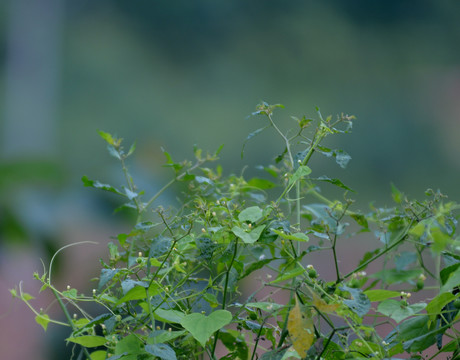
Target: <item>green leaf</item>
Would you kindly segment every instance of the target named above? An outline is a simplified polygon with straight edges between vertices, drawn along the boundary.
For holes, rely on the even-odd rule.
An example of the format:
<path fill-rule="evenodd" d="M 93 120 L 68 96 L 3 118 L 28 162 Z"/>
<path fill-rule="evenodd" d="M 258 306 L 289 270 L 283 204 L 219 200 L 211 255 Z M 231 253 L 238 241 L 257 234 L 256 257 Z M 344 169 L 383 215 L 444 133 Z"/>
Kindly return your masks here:
<path fill-rule="evenodd" d="M 431 248 L 433 252 L 438 253 L 438 254 L 442 251 L 450 244 L 454 242 L 454 241 L 449 235 L 444 232 L 438 227 L 432 227 L 430 232 L 431 236 L 434 241 Z"/>
<path fill-rule="evenodd" d="M 133 151 L 134 152 L 136 148 L 136 142 L 134 142 L 131 146 L 126 156 L 128 156 L 132 155 Z"/>
<path fill-rule="evenodd" d="M 242 334 L 235 330 L 226 330 L 222 329 L 219 334 L 219 340 L 221 340 L 225 347 L 230 351 L 224 359 L 229 359 L 248 360 L 248 347 Z"/>
<path fill-rule="evenodd" d="M 415 316 L 404 321 L 391 332 L 388 335 L 385 339 L 386 342 L 396 346 L 403 343 L 403 347 L 406 351 L 413 352 L 422 351 L 436 342 L 435 336 L 436 332 L 430 331 L 432 329 L 428 326 L 429 322 L 429 317 L 425 315 L 422 316 Z"/>
<path fill-rule="evenodd" d="M 148 339 L 147 341 L 149 344 L 164 343 L 171 341 L 185 334 L 187 332 L 184 330 L 178 331 L 156 330 L 150 334 Z"/>
<path fill-rule="evenodd" d="M 315 179 L 316 180 L 327 182 L 332 184 L 336 186 L 352 192 L 356 192 L 341 182 L 339 179 L 335 178 L 332 179 L 326 176 L 321 176 Z"/>
<path fill-rule="evenodd" d="M 217 298 L 214 294 L 208 293 L 204 293 L 203 295 L 203 299 L 209 303 L 212 308 L 214 308 L 218 306 L 219 304 L 219 302 Z"/>
<path fill-rule="evenodd" d="M 141 342 L 137 337 L 137 336 L 133 334 L 129 334 L 131 335 L 126 336 L 116 343 L 115 351 L 115 355 L 135 355 L 131 357 L 134 360 L 138 359 L 137 358 L 136 354 L 140 354 L 141 352 Z M 130 359 L 129 356 L 128 359 Z"/>
<path fill-rule="evenodd" d="M 62 295 L 63 294 L 66 297 L 74 299 L 78 298 L 77 297 L 77 289 L 73 289 L 75 288 L 69 290 L 63 291 Z"/>
<path fill-rule="evenodd" d="M 102 139 L 104 139 L 108 144 L 113 146 L 116 145 L 117 145 L 117 140 L 114 138 L 113 138 L 111 134 L 102 131 L 98 131 L 98 132 Z"/>
<path fill-rule="evenodd" d="M 391 298 L 400 296 L 400 292 L 396 291 L 384 290 L 377 289 L 373 290 L 368 290 L 363 293 L 368 297 L 368 299 L 372 302 L 378 302 Z"/>
<path fill-rule="evenodd" d="M 247 182 L 249 186 L 264 190 L 274 188 L 276 185 L 272 182 L 268 180 L 259 178 L 253 178 Z"/>
<path fill-rule="evenodd" d="M 279 348 L 265 353 L 258 359 L 261 360 L 280 360 L 285 359 L 285 355 L 290 354 L 286 359 L 291 359 L 295 358 L 300 359 L 300 356 L 298 356 L 294 349 L 289 347 L 285 347 L 283 348 Z"/>
<path fill-rule="evenodd" d="M 102 350 L 98 350 L 91 353 L 91 360 L 105 360 L 107 357 L 107 352 Z"/>
<path fill-rule="evenodd" d="M 295 241 L 300 241 L 305 242 L 309 241 L 309 238 L 306 234 L 302 233 L 287 234 L 283 231 L 280 231 L 275 229 L 271 229 L 272 231 L 284 239 Z"/>
<path fill-rule="evenodd" d="M 140 285 L 138 285 L 133 287 L 128 291 L 126 293 L 121 299 L 119 299 L 115 305 L 118 306 L 125 302 L 144 299 L 147 297 L 146 288 L 147 287 Z M 151 286 L 149 288 L 149 296 L 157 295 L 161 292 L 160 287 L 156 282 L 153 282 Z"/>
<path fill-rule="evenodd" d="M 102 314 L 96 317 L 90 321 L 88 319 L 84 318 L 79 319 L 73 323 L 77 328 L 78 326 L 78 333 L 79 333 L 83 330 L 90 328 L 92 328 L 96 325 L 101 324 L 108 320 L 112 318 L 114 316 L 110 313 L 105 313 L 107 314 Z"/>
<path fill-rule="evenodd" d="M 212 334 L 219 330 L 232 321 L 232 315 L 229 311 L 225 310 L 218 310 L 207 316 L 200 313 L 193 313 L 184 317 L 181 322 L 181 324 L 185 329 L 189 331 L 192 336 L 204 347 L 206 343 Z"/>
<path fill-rule="evenodd" d="M 249 265 L 245 267 L 244 272 L 241 274 L 239 279 L 241 279 L 249 275 L 253 272 L 264 267 L 267 264 L 273 261 L 278 259 L 279 258 L 271 257 L 269 258 L 250 263 Z"/>
<path fill-rule="evenodd" d="M 399 204 L 402 202 L 402 198 L 403 196 L 401 192 L 397 189 L 393 183 L 391 183 L 391 185 L 392 197 L 395 202 Z"/>
<path fill-rule="evenodd" d="M 89 180 L 87 176 L 83 176 L 82 179 L 81 179 L 85 187 L 91 187 L 99 189 L 117 194 L 126 197 L 126 194 L 125 194 L 112 186 L 107 184 L 103 184 L 98 181 Z"/>
<path fill-rule="evenodd" d="M 413 227 L 409 230 L 409 234 L 413 235 L 417 237 L 421 237 L 425 232 L 425 230 L 429 228 L 432 222 L 432 219 L 424 219 L 419 222 Z"/>
<path fill-rule="evenodd" d="M 253 302 L 245 304 L 246 307 L 253 308 L 257 308 L 270 313 L 280 309 L 284 307 L 284 305 L 276 304 L 278 303 L 266 302 Z"/>
<path fill-rule="evenodd" d="M 296 277 L 305 273 L 305 269 L 299 266 L 289 271 L 280 273 L 280 275 L 274 280 L 270 282 L 270 284 L 274 284 L 288 280 Z"/>
<path fill-rule="evenodd" d="M 340 286 L 339 289 L 350 293 L 352 298 L 351 300 L 345 300 L 342 302 L 346 305 L 357 314 L 362 318 L 368 313 L 371 308 L 371 303 L 367 297 L 362 291 L 361 289 L 357 289 L 346 286 Z"/>
<path fill-rule="evenodd" d="M 419 303 L 411 305 L 404 306 L 401 302 L 393 299 L 387 299 L 380 303 L 377 309 L 377 311 L 393 319 L 398 323 L 406 318 L 415 314 L 419 312 L 425 308 L 428 305 L 424 303 Z"/>
<path fill-rule="evenodd" d="M 338 165 L 343 168 L 345 168 L 350 160 L 351 160 L 351 156 L 344 151 L 343 150 L 339 150 L 337 149 L 333 150 L 320 146 L 316 147 L 316 151 L 326 156 L 327 157 L 333 157 Z"/>
<path fill-rule="evenodd" d="M 295 172 L 289 179 L 289 180 L 288 186 L 290 186 L 297 182 L 300 179 L 304 177 L 309 175 L 312 171 L 309 167 L 305 165 L 300 165 Z"/>
<path fill-rule="evenodd" d="M 152 241 L 149 252 L 149 257 L 152 258 L 157 258 L 169 251 L 171 247 L 172 239 L 170 238 L 160 235 L 156 237 L 152 240 Z"/>
<path fill-rule="evenodd" d="M 155 310 L 154 315 L 155 319 L 156 319 L 163 322 L 172 323 L 180 323 L 183 319 L 185 316 L 185 314 L 179 310 L 167 309 L 166 309 L 159 308 Z"/>
<path fill-rule="evenodd" d="M 50 321 L 50 319 L 48 315 L 46 314 L 40 314 L 35 317 L 35 321 L 40 325 L 41 325 L 46 332 L 48 324 Z"/>
<path fill-rule="evenodd" d="M 397 254 L 396 254 L 394 262 L 395 262 L 396 269 L 399 271 L 403 271 L 410 265 L 416 262 L 417 260 L 417 254 L 413 252 L 410 252 L 404 251 Z"/>
<path fill-rule="evenodd" d="M 346 167 L 348 163 L 351 159 L 351 156 L 344 151 L 342 150 L 335 150 L 334 152 L 336 163 L 342 168 L 346 168 Z"/>
<path fill-rule="evenodd" d="M 108 146 L 107 144 L 107 148 L 110 154 L 111 155 L 117 159 L 120 160 L 122 159 L 122 151 L 117 149 L 113 146 L 109 144 Z"/>
<path fill-rule="evenodd" d="M 122 353 L 117 355 L 113 355 L 108 358 L 111 360 L 118 360 L 123 358 L 123 360 L 137 360 L 137 355 L 129 355 L 128 352 L 124 352 Z"/>
<path fill-rule="evenodd" d="M 440 271 L 440 276 L 441 284 L 444 285 L 447 281 L 452 273 L 456 271 L 460 266 L 460 262 L 456 262 L 458 263 L 453 263 L 453 264 L 446 267 Z"/>
<path fill-rule="evenodd" d="M 85 336 L 71 337 L 67 338 L 66 341 L 72 342 L 89 348 L 94 347 L 101 346 L 107 343 L 107 339 L 104 337 L 92 335 L 83 335 Z"/>
<path fill-rule="evenodd" d="M 126 196 L 129 200 L 133 200 L 135 198 L 139 196 L 139 194 L 130 190 L 129 188 L 124 187 L 125 194 Z"/>
<path fill-rule="evenodd" d="M 354 219 L 358 225 L 362 226 L 364 229 L 368 229 L 369 227 L 368 222 L 365 216 L 361 214 L 353 212 L 351 212 L 349 213 L 350 217 Z"/>
<path fill-rule="evenodd" d="M 145 232 L 153 228 L 156 224 L 150 221 L 146 221 L 138 223 L 137 223 L 134 228 L 134 229 L 139 230 L 143 232 Z"/>
<path fill-rule="evenodd" d="M 117 269 L 102 269 L 101 271 L 101 275 L 99 280 L 98 289 L 100 290 L 121 270 Z"/>
<path fill-rule="evenodd" d="M 387 284 L 401 283 L 418 278 L 421 273 L 422 273 L 421 269 L 402 270 L 394 269 L 386 269 L 381 271 L 374 274 L 370 275 L 370 277 L 376 278 Z"/>
<path fill-rule="evenodd" d="M 238 237 L 242 239 L 244 243 L 252 244 L 258 240 L 261 234 L 265 227 L 265 225 L 261 225 L 257 227 L 250 231 L 246 231 L 246 230 L 237 226 L 232 227 L 232 232 Z"/>
<path fill-rule="evenodd" d="M 248 221 L 252 223 L 254 223 L 261 219 L 263 217 L 263 213 L 261 209 L 257 206 L 253 206 L 247 208 L 240 212 L 239 216 L 238 214 L 238 219 L 242 222 Z"/>
<path fill-rule="evenodd" d="M 449 291 L 453 290 L 452 289 L 460 284 L 460 267 L 456 269 L 456 270 L 449 274 L 448 280 L 445 283 L 441 288 L 440 291 L 441 293 Z"/>
<path fill-rule="evenodd" d="M 243 160 L 244 154 L 245 147 L 248 141 L 254 137 L 259 134 L 267 128 L 269 127 L 269 125 L 262 128 L 260 128 L 250 133 L 247 137 L 243 144 L 241 152 L 241 157 Z"/>
<path fill-rule="evenodd" d="M 161 359 L 166 360 L 177 360 L 176 355 L 173 349 L 169 346 L 165 344 L 153 344 L 149 345 L 145 345 L 145 351 L 150 354 Z"/>
<path fill-rule="evenodd" d="M 21 294 L 21 298 L 25 301 L 27 301 L 35 299 L 35 297 L 27 293 L 22 292 L 24 293 Z"/>
<path fill-rule="evenodd" d="M 455 295 L 449 292 L 444 292 L 446 293 L 441 293 L 439 294 L 430 301 L 426 308 L 426 310 L 427 314 L 431 316 L 432 320 L 435 315 L 436 315 L 440 313 L 444 306 L 448 304 L 450 302 L 455 299 Z"/>

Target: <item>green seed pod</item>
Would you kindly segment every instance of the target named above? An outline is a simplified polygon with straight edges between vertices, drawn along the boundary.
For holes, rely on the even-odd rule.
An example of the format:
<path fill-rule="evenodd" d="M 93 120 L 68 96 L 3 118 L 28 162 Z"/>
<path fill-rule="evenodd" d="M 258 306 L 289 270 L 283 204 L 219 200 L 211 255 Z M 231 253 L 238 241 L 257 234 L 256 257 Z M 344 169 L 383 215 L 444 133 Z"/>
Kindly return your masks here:
<path fill-rule="evenodd" d="M 460 309 L 460 298 L 458 298 L 454 300 L 453 305 L 456 309 Z"/>
<path fill-rule="evenodd" d="M 419 278 L 416 283 L 416 286 L 417 290 L 422 290 L 424 287 L 424 280 Z"/>

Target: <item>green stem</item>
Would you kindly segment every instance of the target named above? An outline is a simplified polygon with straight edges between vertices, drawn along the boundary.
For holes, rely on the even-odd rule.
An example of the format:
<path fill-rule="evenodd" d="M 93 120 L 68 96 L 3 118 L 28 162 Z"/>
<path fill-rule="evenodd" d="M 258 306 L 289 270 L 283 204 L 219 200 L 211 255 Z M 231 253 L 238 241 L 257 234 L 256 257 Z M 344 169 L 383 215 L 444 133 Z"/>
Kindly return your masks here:
<path fill-rule="evenodd" d="M 139 216 L 148 208 L 149 208 L 152 203 L 162 194 L 172 185 L 177 181 L 181 180 L 185 175 L 194 170 L 206 162 L 205 160 L 200 160 L 195 163 L 191 168 L 185 171 L 179 175 L 172 179 L 157 192 L 143 207 L 139 214 Z"/>
<path fill-rule="evenodd" d="M 336 251 L 336 246 L 337 234 L 334 234 L 334 236 L 332 248 L 334 260 L 336 273 L 337 281 L 338 283 L 340 279 L 340 274 L 338 265 L 338 261 Z"/>
<path fill-rule="evenodd" d="M 283 139 L 285 141 L 286 149 L 288 153 L 290 162 L 292 167 L 294 167 L 294 159 L 293 159 L 290 147 L 290 143 L 289 139 L 285 136 L 277 126 L 273 120 L 271 116 L 271 114 L 267 114 L 267 116 L 271 124 L 275 129 L 278 133 Z"/>
<path fill-rule="evenodd" d="M 69 324 L 75 332 L 76 328 L 68 311 L 65 305 L 59 295 L 54 288 L 50 287 L 60 306 Z M 89 360 L 92 360 L 89 352 L 86 347 L 82 346 L 82 348 L 85 354 Z"/>
<path fill-rule="evenodd" d="M 124 174 L 128 187 L 131 192 L 135 192 L 134 184 L 133 183 L 132 179 L 129 174 L 128 170 L 125 164 L 124 157 L 122 156 L 121 158 L 122 170 Z M 136 206 L 136 208 L 139 214 L 142 211 L 139 204 L 138 199 L 136 196 L 134 199 L 133 199 Z"/>
<path fill-rule="evenodd" d="M 385 250 L 374 256 L 368 260 L 363 263 L 352 271 L 347 274 L 340 279 L 338 279 L 337 283 L 349 277 L 353 274 L 363 269 L 369 264 L 388 252 L 392 249 L 397 246 L 402 242 L 404 241 L 408 233 L 414 222 L 414 220 L 410 220 L 412 221 L 402 230 L 398 236 L 399 239 L 389 246 L 385 248 Z"/>
<path fill-rule="evenodd" d="M 266 322 L 269 317 L 266 317 L 262 322 L 260 325 L 260 326 L 256 339 L 253 350 L 251 358 L 251 360 L 254 360 L 255 356 L 257 355 L 256 352 L 259 341 L 261 337 L 264 326 Z M 270 316 L 272 316 L 271 314 Z"/>
<path fill-rule="evenodd" d="M 300 182 L 299 180 L 296 184 L 296 209 L 297 225 L 300 230 L 301 227 L 301 213 L 300 194 Z M 300 253 L 300 242 L 297 242 L 297 254 Z"/>
<path fill-rule="evenodd" d="M 228 285 L 230 274 L 230 272 L 233 266 L 234 261 L 236 257 L 238 248 L 238 238 L 236 238 L 234 248 L 234 252 L 228 269 L 226 273 L 226 274 L 223 297 L 222 304 L 222 309 L 225 310 L 226 308 L 227 295 L 228 289 Z M 212 355 L 214 356 L 217 345 L 219 330 L 215 333 L 214 343 L 213 344 L 212 351 Z"/>

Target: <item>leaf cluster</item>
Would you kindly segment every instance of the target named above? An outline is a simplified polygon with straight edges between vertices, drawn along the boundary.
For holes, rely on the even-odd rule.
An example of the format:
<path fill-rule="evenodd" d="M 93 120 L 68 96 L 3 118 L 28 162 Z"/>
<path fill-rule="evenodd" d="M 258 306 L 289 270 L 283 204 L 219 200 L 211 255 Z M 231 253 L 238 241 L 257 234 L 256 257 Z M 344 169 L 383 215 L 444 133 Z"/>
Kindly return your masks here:
<path fill-rule="evenodd" d="M 404 354 L 420 359 L 431 346 L 437 346 L 436 356 L 449 352 L 454 359 L 459 357 L 459 333 L 455 326 L 458 322 L 460 271 L 459 241 L 457 223 L 459 205 L 446 199 L 440 192 L 428 190 L 424 201 L 410 201 L 393 184 L 392 193 L 396 205 L 392 208 L 372 207 L 365 213 L 354 209 L 354 204 L 347 194 L 353 191 L 339 180 L 315 172 L 307 165 L 314 154 L 332 159 L 343 168 L 351 158 L 344 150 L 328 148 L 323 141 L 329 136 L 351 132 L 354 116 L 323 117 L 317 108 L 318 119 L 292 117 L 297 127 L 284 134 L 273 118 L 275 110 L 283 106 L 261 103 L 253 115 L 264 117 L 265 125 L 249 135 L 247 141 L 266 130 L 273 129 L 281 139 L 281 152 L 270 165 L 263 166 L 260 177 L 224 176 L 221 166 L 210 167 L 221 151 L 204 155 L 202 150 L 194 148 L 194 161 L 175 162 L 165 150 L 166 166 L 172 169 L 172 180 L 150 198 L 136 186 L 124 161 L 135 152 L 135 144 L 125 154 L 122 140 L 104 132 L 100 132 L 111 154 L 120 162 L 126 181 L 125 186 L 117 187 L 82 177 L 84 186 L 115 193 L 125 201 L 119 210 L 129 208 L 138 215 L 130 233 L 117 234 L 108 245 L 108 259 L 101 262 L 101 273 L 91 295 L 86 295 L 75 289 L 58 290 L 51 281 L 51 267 L 41 275 L 34 275 L 43 285 L 42 290 L 52 290 L 68 322 L 58 322 L 32 306 L 33 297 L 19 289 L 11 290 L 13 296 L 22 299 L 36 315 L 36 321 L 46 330 L 50 323 L 71 327 L 72 333 L 66 341 L 81 349 L 81 356 L 91 360 L 184 359 L 217 359 L 217 352 L 224 359 L 388 359 Z M 365 253 L 351 272 L 342 271 L 337 245 L 342 242 L 352 243 L 364 234 L 376 243 L 374 250 Z M 180 199 L 177 207 L 166 209 L 156 203 L 159 195 L 178 184 Z M 314 268 L 316 254 L 328 253 L 333 274 L 325 278 Z M 345 190 L 343 200 L 329 200 L 320 189 L 319 183 Z M 90 316 L 84 309 L 87 302 L 98 304 L 102 310 L 97 316 Z M 367 275 L 370 265 L 380 267 L 379 271 Z M 411 302 L 412 293 L 418 293 L 419 300 Z"/>

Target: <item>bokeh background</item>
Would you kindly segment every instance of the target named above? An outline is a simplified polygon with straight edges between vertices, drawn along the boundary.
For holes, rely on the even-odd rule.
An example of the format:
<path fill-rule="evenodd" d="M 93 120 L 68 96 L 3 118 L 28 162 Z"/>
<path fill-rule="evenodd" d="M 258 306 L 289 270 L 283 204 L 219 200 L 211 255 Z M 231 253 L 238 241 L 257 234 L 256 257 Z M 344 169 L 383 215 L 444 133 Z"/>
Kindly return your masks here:
<path fill-rule="evenodd" d="M 350 153 L 352 160 L 345 171 L 326 159 L 315 159 L 314 171 L 337 178 L 358 191 L 354 196 L 364 211 L 371 200 L 382 206 L 391 204 L 390 182 L 412 197 L 422 198 L 425 188 L 439 189 L 459 202 L 460 140 L 460 1 L 365 0 L 291 1 L 127 0 L 4 0 L 0 2 L 0 310 L 0 347 L 3 357 L 11 360 L 69 358 L 68 350 L 61 341 L 67 331 L 50 325 L 47 338 L 24 304 L 12 300 L 8 290 L 23 281 L 24 290 L 36 296 L 40 287 L 32 278 L 33 271 L 41 272 L 51 255 L 62 246 L 79 241 L 96 241 L 100 244 L 65 249 L 56 264 L 55 281 L 61 287 L 92 288 L 87 279 L 98 275 L 97 260 L 103 253 L 109 238 L 130 225 L 121 215 L 112 215 L 114 199 L 82 187 L 81 175 L 119 185 L 123 179 L 115 161 L 106 152 L 96 130 L 103 130 L 138 143 L 135 159 L 129 164 L 140 185 L 151 193 L 169 178 L 162 167 L 162 146 L 177 159 L 192 158 L 193 143 L 212 152 L 222 143 L 226 144 L 220 158 L 226 173 L 237 172 L 246 164 L 249 172 L 259 164 L 267 164 L 283 147 L 273 134 L 260 135 L 247 145 L 245 159 L 239 158 L 242 145 L 248 133 L 263 125 L 263 118 L 246 118 L 261 100 L 287 106 L 276 115 L 285 130 L 294 124 L 289 115 L 314 117 L 317 105 L 324 115 L 353 114 L 358 117 L 352 134 L 335 138 L 333 145 Z M 46 307 L 50 300 L 46 295 L 34 300 L 37 307 Z"/>

